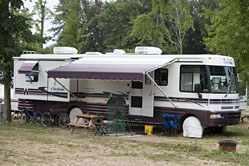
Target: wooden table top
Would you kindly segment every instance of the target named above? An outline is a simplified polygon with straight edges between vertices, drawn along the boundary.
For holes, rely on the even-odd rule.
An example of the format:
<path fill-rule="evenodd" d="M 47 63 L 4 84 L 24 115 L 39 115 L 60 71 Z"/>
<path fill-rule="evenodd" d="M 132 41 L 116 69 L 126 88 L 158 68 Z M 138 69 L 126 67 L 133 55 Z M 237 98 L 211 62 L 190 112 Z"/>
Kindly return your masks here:
<path fill-rule="evenodd" d="M 79 118 L 85 118 L 98 119 L 103 119 L 104 117 L 105 116 L 100 116 L 92 114 L 78 114 L 80 115 L 75 115 Z"/>

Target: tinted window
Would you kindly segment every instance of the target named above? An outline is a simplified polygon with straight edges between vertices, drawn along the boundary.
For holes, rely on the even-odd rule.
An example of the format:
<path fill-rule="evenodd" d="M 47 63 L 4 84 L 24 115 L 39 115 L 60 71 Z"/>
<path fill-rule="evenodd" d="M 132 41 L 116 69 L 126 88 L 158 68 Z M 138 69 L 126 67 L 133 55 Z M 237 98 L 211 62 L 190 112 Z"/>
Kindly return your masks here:
<path fill-rule="evenodd" d="M 143 108 L 142 107 L 142 97 L 138 96 L 132 96 L 131 99 L 131 107 Z"/>
<path fill-rule="evenodd" d="M 142 89 L 143 87 L 143 83 L 141 82 L 134 82 L 133 80 L 132 84 L 132 88 L 137 89 Z"/>
<path fill-rule="evenodd" d="M 155 72 L 155 79 L 156 83 L 160 86 L 167 86 L 168 84 L 168 69 L 164 69 L 160 68 L 162 69 L 157 69 Z"/>
<path fill-rule="evenodd" d="M 196 91 L 194 89 L 195 84 L 200 84 L 201 90 L 201 92 L 208 92 L 208 80 L 207 76 L 206 67 L 205 66 L 183 65 L 182 64 L 180 71 L 180 91 L 187 92 L 192 92 Z"/>
<path fill-rule="evenodd" d="M 30 74 L 26 74 L 26 82 L 38 82 L 39 71 L 38 70 L 38 64 L 35 65 L 37 66 L 35 66 Z"/>

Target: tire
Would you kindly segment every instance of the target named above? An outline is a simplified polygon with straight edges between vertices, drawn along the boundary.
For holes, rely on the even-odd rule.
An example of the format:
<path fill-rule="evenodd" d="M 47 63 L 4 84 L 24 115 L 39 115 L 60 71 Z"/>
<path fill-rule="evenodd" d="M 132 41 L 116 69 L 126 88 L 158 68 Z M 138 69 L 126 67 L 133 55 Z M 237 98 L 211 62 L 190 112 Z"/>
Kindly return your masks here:
<path fill-rule="evenodd" d="M 66 124 L 70 123 L 70 119 L 68 115 L 63 113 L 61 114 L 60 115 L 58 119 L 58 123 L 61 128 L 65 128 L 69 126 Z"/>
<path fill-rule="evenodd" d="M 18 112 L 17 115 L 17 121 L 21 124 L 22 124 L 26 123 L 27 119 L 27 117 L 25 113 L 23 112 Z"/>
<path fill-rule="evenodd" d="M 69 116 L 70 120 L 70 123 L 75 123 L 76 119 L 76 115 L 83 114 L 83 112 L 79 107 L 75 107 L 71 109 L 70 112 Z M 79 118 L 78 124 L 84 124 L 84 120 L 81 118 L 80 120 Z"/>
<path fill-rule="evenodd" d="M 41 125 L 42 121 L 42 114 L 40 112 L 36 112 L 38 113 L 35 113 L 34 117 L 34 121 L 36 125 Z"/>
<path fill-rule="evenodd" d="M 199 120 L 199 119 L 193 116 L 191 116 L 187 118 L 184 121 L 182 126 L 183 130 L 183 135 L 184 137 L 197 138 L 201 138 L 203 133 L 203 129 Z"/>
<path fill-rule="evenodd" d="M 46 127 L 50 125 L 51 125 L 52 121 L 52 117 L 51 117 L 50 113 L 44 113 L 41 120 L 41 124 Z"/>

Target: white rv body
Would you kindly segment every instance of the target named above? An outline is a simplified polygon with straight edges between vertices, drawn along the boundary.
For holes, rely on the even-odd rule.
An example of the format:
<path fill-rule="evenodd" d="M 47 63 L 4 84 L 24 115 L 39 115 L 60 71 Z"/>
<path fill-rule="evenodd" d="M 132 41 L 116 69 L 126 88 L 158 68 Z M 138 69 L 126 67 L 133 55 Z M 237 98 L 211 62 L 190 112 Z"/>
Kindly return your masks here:
<path fill-rule="evenodd" d="M 14 82 L 15 96 L 19 99 L 21 103 L 27 103 L 34 107 L 40 111 L 46 111 L 54 107 L 65 110 L 68 113 L 76 107 L 82 110 L 82 112 L 87 112 L 106 115 L 106 105 L 110 95 L 122 96 L 125 100 L 127 109 L 127 119 L 148 122 L 160 123 L 164 120 L 162 115 L 167 113 L 180 115 L 180 124 L 189 116 L 194 116 L 199 119 L 203 127 L 214 126 L 222 126 L 238 124 L 240 118 L 239 103 L 239 95 L 236 91 L 236 86 L 233 82 L 233 69 L 235 66 L 233 58 L 219 55 L 150 55 L 140 54 L 126 54 L 122 51 L 116 51 L 117 54 L 112 53 L 104 54 L 99 53 L 73 54 L 57 54 L 45 55 L 37 54 L 23 55 L 14 58 Z M 38 82 L 27 82 L 25 72 L 19 70 L 30 60 L 38 64 Z M 201 77 L 206 79 L 205 87 L 200 92 L 196 92 L 195 84 L 202 84 Z M 142 79 L 140 75 L 139 80 L 135 79 L 136 65 L 139 69 L 144 68 Z M 115 75 L 115 69 L 120 70 L 120 74 Z M 124 74 L 122 69 L 127 69 L 128 73 Z M 227 90 L 221 90 L 220 87 L 227 88 Z M 232 73 L 231 77 L 226 74 Z M 167 83 L 164 82 L 167 76 Z M 121 77 L 123 73 L 126 77 Z M 228 81 L 230 85 L 226 85 Z M 148 66 L 153 66 L 148 69 Z M 206 72 L 203 75 L 202 71 Z M 222 72 L 224 74 L 219 76 Z M 212 74 L 212 72 L 218 75 Z"/>
<path fill-rule="evenodd" d="M 15 89 L 11 88 L 11 110 L 13 111 L 17 111 L 18 109 L 18 98 L 15 98 L 14 95 L 14 90 Z M 4 85 L 2 84 L 0 84 L 0 103 L 4 104 Z"/>
<path fill-rule="evenodd" d="M 74 54 L 59 54 L 61 55 L 54 54 L 50 55 L 34 54 L 24 54 L 19 57 L 14 58 L 14 80 L 13 78 L 15 93 L 15 97 L 18 98 L 26 100 L 37 100 L 54 101 L 69 102 L 69 93 L 56 82 L 55 81 L 50 79 L 49 81 L 47 78 L 47 71 L 50 69 L 54 68 L 55 66 L 59 66 L 72 61 L 80 58 L 80 55 Z M 22 65 L 26 64 L 24 63 L 32 63 L 37 64 L 39 65 L 38 74 L 39 72 L 39 77 L 38 81 L 31 82 L 27 82 L 28 79 L 26 75 L 18 73 L 18 69 L 20 69 Z M 62 79 L 59 81 L 62 82 L 65 87 L 69 89 L 70 80 L 66 80 Z M 58 97 L 55 95 L 50 95 L 45 92 L 44 91 L 48 91 L 52 93 L 56 93 L 60 95 L 64 97 Z M 40 88 L 45 88 L 43 92 Z"/>

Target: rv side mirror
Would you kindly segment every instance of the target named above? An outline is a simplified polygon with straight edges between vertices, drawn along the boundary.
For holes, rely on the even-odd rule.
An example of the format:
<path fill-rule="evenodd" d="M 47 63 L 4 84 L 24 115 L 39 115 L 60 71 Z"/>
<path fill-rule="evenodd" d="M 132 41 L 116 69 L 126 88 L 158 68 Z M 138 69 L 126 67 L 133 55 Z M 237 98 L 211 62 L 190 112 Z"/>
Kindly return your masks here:
<path fill-rule="evenodd" d="M 200 94 L 201 90 L 201 85 L 199 84 L 195 84 L 194 87 L 194 91 L 198 93 L 199 98 L 202 98 L 202 95 Z"/>
<path fill-rule="evenodd" d="M 201 91 L 201 87 L 200 84 L 195 84 L 194 87 L 194 91 L 198 93 L 202 92 Z"/>

